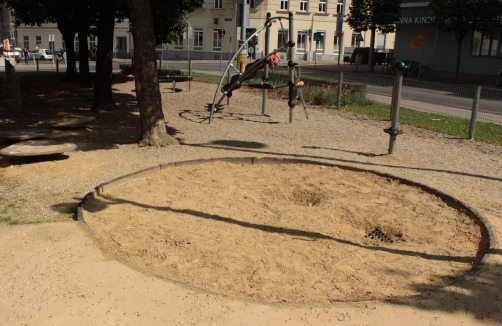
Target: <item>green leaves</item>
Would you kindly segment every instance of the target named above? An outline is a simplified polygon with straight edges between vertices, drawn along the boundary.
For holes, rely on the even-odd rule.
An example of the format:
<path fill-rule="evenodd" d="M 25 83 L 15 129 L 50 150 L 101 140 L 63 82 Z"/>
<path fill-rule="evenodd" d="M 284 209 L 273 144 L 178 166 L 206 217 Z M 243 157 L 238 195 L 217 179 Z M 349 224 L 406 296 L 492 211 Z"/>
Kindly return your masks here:
<path fill-rule="evenodd" d="M 383 33 L 390 33 L 396 31 L 396 25 L 401 15 L 400 10 L 401 0 L 353 0 L 349 8 L 350 12 L 347 17 L 347 21 L 351 28 L 356 32 L 360 32 L 370 30 L 380 31 Z"/>

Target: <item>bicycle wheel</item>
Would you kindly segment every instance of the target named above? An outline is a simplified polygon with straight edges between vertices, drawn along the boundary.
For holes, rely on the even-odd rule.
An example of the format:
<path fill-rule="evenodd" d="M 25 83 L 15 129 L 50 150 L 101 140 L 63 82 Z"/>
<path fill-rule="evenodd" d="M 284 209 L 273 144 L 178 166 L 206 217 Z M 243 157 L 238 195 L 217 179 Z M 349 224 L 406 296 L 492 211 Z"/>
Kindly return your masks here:
<path fill-rule="evenodd" d="M 425 66 L 421 66 L 420 71 L 420 77 L 427 77 L 431 75 L 432 73 L 432 67 L 431 67 L 428 65 L 423 65 Z"/>
<path fill-rule="evenodd" d="M 502 75 L 497 75 L 496 77 L 495 75 L 494 82 L 495 86 L 500 87 L 502 87 Z"/>
<path fill-rule="evenodd" d="M 395 75 L 396 74 L 396 70 L 394 66 L 389 66 L 387 72 L 387 74 L 391 75 Z"/>

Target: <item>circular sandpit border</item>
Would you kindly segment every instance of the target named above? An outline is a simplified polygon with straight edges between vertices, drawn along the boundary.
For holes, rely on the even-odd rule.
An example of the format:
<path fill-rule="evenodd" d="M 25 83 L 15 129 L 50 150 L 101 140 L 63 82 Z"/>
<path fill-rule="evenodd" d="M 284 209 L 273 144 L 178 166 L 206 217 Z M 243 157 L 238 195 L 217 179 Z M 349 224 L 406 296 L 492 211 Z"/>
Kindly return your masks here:
<path fill-rule="evenodd" d="M 97 199 L 111 190 L 119 187 L 125 183 L 135 179 L 148 176 L 168 168 L 173 168 L 185 166 L 196 165 L 212 162 L 222 162 L 251 165 L 266 164 L 272 164 L 276 165 L 287 164 L 307 164 L 321 166 L 334 167 L 349 171 L 370 173 L 380 177 L 388 178 L 399 182 L 406 185 L 418 188 L 426 193 L 439 197 L 444 201 L 457 209 L 463 209 L 465 214 L 470 218 L 477 223 L 480 228 L 482 241 L 478 248 L 476 258 L 472 267 L 469 271 L 449 284 L 457 283 L 465 279 L 481 272 L 491 253 L 497 246 L 497 240 L 492 228 L 488 221 L 472 208 L 455 198 L 440 191 L 422 184 L 385 173 L 353 167 L 308 160 L 267 157 L 247 157 L 239 158 L 232 157 L 228 158 L 218 158 L 203 160 L 194 160 L 162 164 L 132 173 L 107 182 L 97 186 L 93 192 L 87 194 L 80 203 L 77 210 L 77 217 L 79 221 L 83 223 L 99 242 L 104 243 L 96 231 L 91 228 L 85 221 L 84 216 L 87 211 L 85 206 L 93 199 Z M 183 286 L 207 292 L 211 291 L 190 286 L 189 284 L 181 283 L 168 279 L 168 281 Z M 236 297 L 240 299 L 251 301 L 256 301 L 269 304 L 276 304 L 276 302 L 263 301 L 246 298 Z M 422 294 L 410 295 L 404 297 L 416 297 Z M 122 258 L 122 262 L 129 266 L 127 261 Z M 400 297 L 394 297 L 391 299 L 396 299 Z M 232 295 L 224 295 L 232 297 Z"/>

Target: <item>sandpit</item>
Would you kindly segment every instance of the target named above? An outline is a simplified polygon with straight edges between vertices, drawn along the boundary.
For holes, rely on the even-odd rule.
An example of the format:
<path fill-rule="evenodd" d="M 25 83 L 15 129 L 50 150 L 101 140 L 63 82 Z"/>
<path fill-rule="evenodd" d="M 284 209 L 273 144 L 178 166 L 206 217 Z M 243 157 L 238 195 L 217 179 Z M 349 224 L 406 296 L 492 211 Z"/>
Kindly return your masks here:
<path fill-rule="evenodd" d="M 198 161 L 163 165 L 101 185 L 93 195 L 85 198 L 78 215 L 102 243 L 102 249 L 108 257 L 116 259 L 144 273 L 197 289 L 239 298 L 274 303 L 305 304 L 328 304 L 333 302 L 384 299 L 415 295 L 439 289 L 464 276 L 481 260 L 489 245 L 485 229 L 476 214 L 456 200 L 429 188 L 389 176 L 337 166 L 285 160 L 244 158 L 210 162 Z"/>

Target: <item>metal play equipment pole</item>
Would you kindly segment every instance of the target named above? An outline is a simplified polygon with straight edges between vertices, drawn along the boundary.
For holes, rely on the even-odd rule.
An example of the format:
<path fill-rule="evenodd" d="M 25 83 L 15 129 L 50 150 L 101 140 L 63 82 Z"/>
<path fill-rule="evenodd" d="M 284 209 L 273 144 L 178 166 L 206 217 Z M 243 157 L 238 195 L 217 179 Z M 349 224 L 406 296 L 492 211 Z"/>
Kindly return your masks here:
<path fill-rule="evenodd" d="M 292 12 L 289 12 L 289 29 L 288 52 L 288 63 L 289 79 L 288 83 L 289 89 L 289 98 L 288 105 L 290 109 L 290 122 L 294 122 L 294 117 L 295 97 L 296 93 L 295 86 L 295 68 L 296 64 L 294 61 L 295 52 L 294 31 L 294 17 Z"/>
<path fill-rule="evenodd" d="M 401 134 L 404 132 L 398 129 L 398 121 L 400 104 L 401 90 L 404 70 L 407 68 L 405 64 L 399 61 L 395 66 L 396 71 L 396 75 L 394 83 L 393 96 L 391 110 L 392 114 L 391 119 L 391 127 L 388 129 L 384 129 L 384 132 L 388 133 L 390 137 L 388 153 L 390 154 L 394 154 L 397 139 L 397 135 Z"/>
<path fill-rule="evenodd" d="M 271 24 L 267 24 L 267 26 L 265 32 L 265 53 L 268 54 L 270 49 L 270 28 Z M 267 89 L 263 89 L 262 111 L 262 114 L 266 114 L 267 110 L 267 99 L 268 93 Z M 264 73 L 263 82 L 268 82 L 269 77 L 268 72 L 269 74 L 269 64 L 266 64 L 264 68 Z M 271 12 L 267 12 L 267 20 L 270 20 L 271 16 Z"/>

